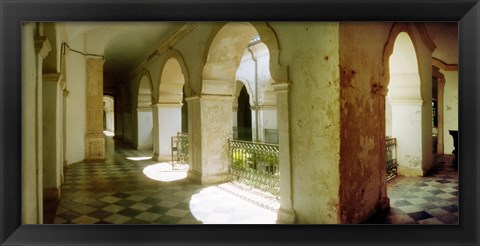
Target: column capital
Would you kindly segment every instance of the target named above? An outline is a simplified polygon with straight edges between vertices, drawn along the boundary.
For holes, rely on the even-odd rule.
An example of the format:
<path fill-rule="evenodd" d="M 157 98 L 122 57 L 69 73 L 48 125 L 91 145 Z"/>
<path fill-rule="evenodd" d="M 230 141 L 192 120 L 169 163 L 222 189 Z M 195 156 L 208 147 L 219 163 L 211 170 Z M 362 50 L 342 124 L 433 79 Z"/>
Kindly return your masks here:
<path fill-rule="evenodd" d="M 272 84 L 273 87 L 275 92 L 288 92 L 290 87 L 290 84 L 285 82 L 283 83 L 277 83 L 279 82 Z"/>
<path fill-rule="evenodd" d="M 192 101 L 207 101 L 211 100 L 218 101 L 233 101 L 233 96 L 229 95 L 219 95 L 205 94 L 201 94 L 203 95 L 185 98 L 185 99 L 187 102 Z"/>
<path fill-rule="evenodd" d="M 181 108 L 183 105 L 183 103 L 155 103 L 157 104 L 153 104 L 152 103 L 151 108 Z"/>
<path fill-rule="evenodd" d="M 36 36 L 35 39 L 34 44 L 35 42 L 35 49 L 36 53 L 42 57 L 42 59 L 44 59 L 52 49 L 50 44 L 48 40 L 45 36 Z"/>

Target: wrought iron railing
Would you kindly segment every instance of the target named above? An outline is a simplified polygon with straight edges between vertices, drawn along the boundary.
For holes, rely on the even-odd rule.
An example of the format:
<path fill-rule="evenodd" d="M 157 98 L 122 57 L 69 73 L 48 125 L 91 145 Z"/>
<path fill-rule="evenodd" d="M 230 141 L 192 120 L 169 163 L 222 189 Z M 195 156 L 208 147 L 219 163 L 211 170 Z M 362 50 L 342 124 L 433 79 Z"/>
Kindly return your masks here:
<path fill-rule="evenodd" d="M 233 139 L 235 140 L 252 141 L 252 128 L 244 127 L 238 127 L 234 126 L 233 129 Z"/>
<path fill-rule="evenodd" d="M 172 162 L 172 169 L 174 169 L 174 165 L 175 163 L 179 163 L 188 164 L 189 162 L 189 148 L 188 137 L 188 133 L 184 133 L 180 132 L 175 136 L 171 137 Z"/>
<path fill-rule="evenodd" d="M 387 137 L 386 140 L 386 156 L 387 161 L 386 166 L 387 180 L 391 179 L 397 175 L 397 161 L 396 144 L 396 140 L 395 138 Z"/>
<path fill-rule="evenodd" d="M 267 143 L 278 144 L 278 129 L 265 129 L 265 142 Z"/>
<path fill-rule="evenodd" d="M 279 145 L 258 143 L 244 141 L 234 140 L 230 142 L 230 163 L 231 163 L 229 171 L 231 176 L 232 181 L 239 182 L 251 187 L 270 193 L 275 196 L 279 196 Z"/>

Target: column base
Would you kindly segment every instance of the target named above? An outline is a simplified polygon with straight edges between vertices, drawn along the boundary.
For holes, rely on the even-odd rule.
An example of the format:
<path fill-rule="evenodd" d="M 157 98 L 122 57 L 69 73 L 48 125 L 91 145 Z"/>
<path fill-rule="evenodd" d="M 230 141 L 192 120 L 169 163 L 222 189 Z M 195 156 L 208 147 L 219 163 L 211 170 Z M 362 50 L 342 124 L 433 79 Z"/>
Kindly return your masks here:
<path fill-rule="evenodd" d="M 86 139 L 86 155 L 85 159 L 88 160 L 101 160 L 105 159 L 105 140 L 103 136 L 99 136 L 95 135 L 96 136 L 87 136 Z"/>
<path fill-rule="evenodd" d="M 277 224 L 294 224 L 295 222 L 295 212 L 292 210 L 288 210 L 280 208 L 277 213 Z"/>
<path fill-rule="evenodd" d="M 196 182 L 198 182 L 202 184 L 212 184 L 228 182 L 230 181 L 230 175 L 227 173 L 223 173 L 211 175 L 207 175 L 199 173 L 193 170 L 189 170 L 187 174 L 187 177 L 192 180 Z"/>

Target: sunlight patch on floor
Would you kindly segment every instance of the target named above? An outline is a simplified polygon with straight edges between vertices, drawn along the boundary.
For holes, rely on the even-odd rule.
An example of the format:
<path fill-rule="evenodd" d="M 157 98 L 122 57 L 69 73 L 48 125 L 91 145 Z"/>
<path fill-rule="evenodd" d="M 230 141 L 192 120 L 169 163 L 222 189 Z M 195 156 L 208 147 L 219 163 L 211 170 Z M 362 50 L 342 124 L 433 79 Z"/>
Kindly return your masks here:
<path fill-rule="evenodd" d="M 175 169 L 172 170 L 172 166 L 171 163 L 170 163 L 162 162 L 164 163 L 159 163 L 150 165 L 144 168 L 143 171 L 144 175 L 153 180 L 155 180 L 165 182 L 170 182 L 178 180 L 185 179 L 187 176 L 188 166 L 184 167 L 184 166 L 179 167 L 179 165 L 175 165 Z"/>

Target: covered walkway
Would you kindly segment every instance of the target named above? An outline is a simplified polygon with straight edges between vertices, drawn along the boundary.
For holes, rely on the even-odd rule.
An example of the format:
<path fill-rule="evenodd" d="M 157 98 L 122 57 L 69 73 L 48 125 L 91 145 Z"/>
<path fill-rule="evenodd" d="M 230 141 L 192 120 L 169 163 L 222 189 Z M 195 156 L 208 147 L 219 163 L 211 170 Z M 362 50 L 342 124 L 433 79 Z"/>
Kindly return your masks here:
<path fill-rule="evenodd" d="M 69 166 L 65 178 L 60 200 L 54 221 L 55 224 L 208 224 L 212 223 L 223 224 L 254 224 L 258 223 L 269 224 L 275 223 L 277 216 L 275 212 L 265 207 L 275 208 L 279 206 L 275 199 L 268 199 L 242 190 L 233 184 L 213 185 L 205 185 L 195 184 L 186 178 L 187 166 L 177 164 L 176 169 L 172 172 L 170 163 L 159 163 L 151 159 L 151 150 L 133 150 L 120 141 L 116 141 L 110 137 L 106 137 L 106 159 L 102 161 L 76 163 Z M 264 204 L 264 207 L 253 204 L 245 198 Z M 244 199 L 240 198 L 243 194 Z"/>

